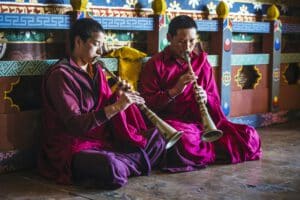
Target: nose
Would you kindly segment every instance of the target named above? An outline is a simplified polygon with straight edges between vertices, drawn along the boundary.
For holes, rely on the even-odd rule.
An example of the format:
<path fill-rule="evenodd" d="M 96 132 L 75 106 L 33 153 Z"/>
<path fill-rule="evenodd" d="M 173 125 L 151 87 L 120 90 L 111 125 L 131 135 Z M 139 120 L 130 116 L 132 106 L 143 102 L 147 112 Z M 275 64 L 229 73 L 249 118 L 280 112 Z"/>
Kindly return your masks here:
<path fill-rule="evenodd" d="M 103 51 L 102 47 L 99 46 L 99 47 L 96 52 L 97 53 L 95 54 L 102 55 Z"/>
<path fill-rule="evenodd" d="M 183 49 L 184 51 L 188 51 L 188 53 L 191 49 L 192 47 L 192 43 L 193 42 L 187 41 L 183 43 Z"/>

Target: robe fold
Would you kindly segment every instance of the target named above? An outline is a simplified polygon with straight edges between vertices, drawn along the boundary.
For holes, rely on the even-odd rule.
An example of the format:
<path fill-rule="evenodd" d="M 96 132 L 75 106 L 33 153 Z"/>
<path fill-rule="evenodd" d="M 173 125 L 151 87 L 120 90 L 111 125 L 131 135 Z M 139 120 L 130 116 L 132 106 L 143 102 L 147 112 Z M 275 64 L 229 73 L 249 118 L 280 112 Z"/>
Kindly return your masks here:
<path fill-rule="evenodd" d="M 70 59 L 63 59 L 50 68 L 45 75 L 42 87 L 43 107 L 43 133 L 41 139 L 41 144 L 40 154 L 38 160 L 38 170 L 44 176 L 55 180 L 59 183 L 71 183 L 72 177 L 71 167 L 72 161 L 72 157 L 75 153 L 86 150 L 94 150 L 125 151 L 141 151 L 141 154 L 145 154 L 143 151 L 147 144 L 147 138 L 143 135 L 146 129 L 144 120 L 138 108 L 134 105 L 129 106 L 125 111 L 122 111 L 109 120 L 107 119 L 103 109 L 106 106 L 116 101 L 116 96 L 112 94 L 100 65 L 94 66 L 95 73 L 94 78 L 90 78 L 88 74 L 81 69 Z M 147 166 L 143 173 L 148 173 L 150 169 L 148 166 L 150 161 L 144 156 L 142 165 Z"/>
<path fill-rule="evenodd" d="M 204 142 L 200 139 L 203 131 L 199 109 L 194 96 L 193 88 L 193 84 L 188 84 L 184 91 L 173 99 L 169 97 L 167 91 L 174 87 L 181 75 L 188 71 L 188 66 L 186 62 L 173 57 L 168 46 L 164 51 L 154 55 L 144 66 L 140 78 L 139 91 L 145 99 L 147 105 L 161 117 L 176 129 L 184 132 L 182 137 L 175 147 L 168 151 L 163 168 L 171 172 L 184 171 L 188 171 L 203 167 L 209 164 L 217 162 L 226 163 L 237 163 L 250 160 L 258 160 L 262 155 L 261 146 L 261 142 L 258 134 L 254 128 L 246 125 L 235 124 L 227 120 L 220 106 L 220 100 L 212 69 L 207 59 L 207 54 L 203 52 L 198 53 L 192 52 L 191 59 L 191 65 L 197 77 L 197 82 L 207 93 L 207 107 L 212 119 L 218 129 L 222 130 L 224 134 L 222 138 L 217 141 L 210 143 Z"/>

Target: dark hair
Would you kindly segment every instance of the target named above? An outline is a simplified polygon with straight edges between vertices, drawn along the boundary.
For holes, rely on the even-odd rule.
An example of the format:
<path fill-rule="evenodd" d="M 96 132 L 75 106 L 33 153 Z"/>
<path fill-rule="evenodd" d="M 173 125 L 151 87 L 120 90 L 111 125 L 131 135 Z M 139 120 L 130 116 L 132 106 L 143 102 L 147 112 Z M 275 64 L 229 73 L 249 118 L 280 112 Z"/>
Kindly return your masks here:
<path fill-rule="evenodd" d="M 176 17 L 172 19 L 169 25 L 168 32 L 171 36 L 175 36 L 177 34 L 177 30 L 180 29 L 195 28 L 197 31 L 197 26 L 194 20 L 190 17 L 186 15 L 179 15 L 181 16 L 176 16 Z"/>
<path fill-rule="evenodd" d="M 87 39 L 91 37 L 93 32 L 104 32 L 104 30 L 102 26 L 96 20 L 89 18 L 83 18 L 78 20 L 73 24 L 69 33 L 69 38 L 71 51 L 72 50 L 74 49 L 75 41 L 75 37 L 78 36 L 85 42 Z"/>

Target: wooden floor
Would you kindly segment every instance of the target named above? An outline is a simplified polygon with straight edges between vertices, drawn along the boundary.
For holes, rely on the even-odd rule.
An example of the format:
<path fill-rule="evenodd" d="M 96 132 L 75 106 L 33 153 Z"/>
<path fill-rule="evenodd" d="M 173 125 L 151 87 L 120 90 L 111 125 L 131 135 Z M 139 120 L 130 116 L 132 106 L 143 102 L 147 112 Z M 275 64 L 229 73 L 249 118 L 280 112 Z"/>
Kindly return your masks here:
<path fill-rule="evenodd" d="M 184 200 L 203 199 L 222 199 L 226 200 L 239 199 L 245 200 L 274 199 L 286 199 L 290 200 L 295 199 L 300 199 L 300 120 L 283 124 L 257 129 L 262 137 L 264 156 L 262 160 L 233 165 L 213 165 L 201 170 L 187 173 L 169 174 L 154 172 L 149 176 L 131 178 L 126 186 L 117 190 L 107 191 L 98 189 L 57 185 L 40 177 L 34 171 L 25 171 L 0 175 L 0 199 L 35 200 L 39 199 L 44 200 L 64 199 L 65 200 L 70 199 L 74 200 L 89 199 L 109 200 L 116 199 L 134 200 L 153 199 L 157 200 L 162 199 L 180 199 Z"/>

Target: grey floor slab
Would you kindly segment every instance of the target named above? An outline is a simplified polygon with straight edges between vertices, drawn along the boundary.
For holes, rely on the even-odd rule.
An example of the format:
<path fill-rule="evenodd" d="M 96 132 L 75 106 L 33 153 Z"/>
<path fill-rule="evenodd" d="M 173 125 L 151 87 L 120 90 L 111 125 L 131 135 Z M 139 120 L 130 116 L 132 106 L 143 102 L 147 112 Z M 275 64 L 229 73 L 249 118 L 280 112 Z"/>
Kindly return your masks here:
<path fill-rule="evenodd" d="M 264 155 L 262 160 L 242 163 L 233 165 L 213 165 L 201 170 L 187 173 L 169 174 L 155 171 L 150 176 L 130 178 L 128 184 L 122 188 L 110 191 L 93 188 L 87 188 L 75 186 L 64 186 L 53 183 L 40 177 L 33 171 L 25 171 L 0 175 L 0 199 L 15 199 L 19 200 L 32 199 L 45 199 L 49 200 L 56 199 L 73 199 L 77 200 L 86 199 L 109 200 L 121 199 L 130 200 L 143 200 L 178 199 L 182 200 L 211 199 L 222 199 L 226 200 L 239 199 L 243 200 L 276 199 L 284 199 L 293 200 L 300 199 L 300 120 L 258 129 L 261 136 Z"/>

